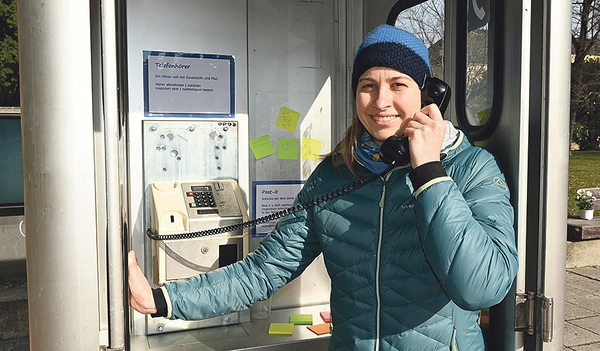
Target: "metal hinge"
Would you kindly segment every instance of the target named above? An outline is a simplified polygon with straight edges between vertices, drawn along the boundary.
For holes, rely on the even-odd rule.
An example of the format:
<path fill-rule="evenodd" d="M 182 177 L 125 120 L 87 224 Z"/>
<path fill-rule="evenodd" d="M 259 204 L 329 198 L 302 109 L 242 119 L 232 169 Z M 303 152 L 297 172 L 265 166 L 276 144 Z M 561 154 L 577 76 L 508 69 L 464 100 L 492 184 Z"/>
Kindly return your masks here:
<path fill-rule="evenodd" d="M 544 296 L 530 291 L 528 293 L 516 293 L 515 310 L 515 331 L 521 331 L 525 332 L 529 335 L 541 335 L 543 342 L 551 342 L 553 338 L 553 298 Z"/>

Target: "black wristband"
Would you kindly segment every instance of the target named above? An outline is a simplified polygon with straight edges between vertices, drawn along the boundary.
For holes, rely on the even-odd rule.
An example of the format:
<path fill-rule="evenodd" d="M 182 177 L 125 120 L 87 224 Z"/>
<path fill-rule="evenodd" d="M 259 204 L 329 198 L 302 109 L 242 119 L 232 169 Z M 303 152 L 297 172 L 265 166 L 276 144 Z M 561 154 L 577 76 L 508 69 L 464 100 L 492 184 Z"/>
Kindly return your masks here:
<path fill-rule="evenodd" d="M 413 185 L 413 188 L 416 190 L 431 180 L 437 178 L 447 176 L 445 169 L 440 161 L 433 161 L 421 165 L 410 172 L 409 176 Z"/>
<path fill-rule="evenodd" d="M 164 294 L 161 288 L 154 288 L 156 289 L 152 289 L 152 292 L 156 308 L 157 308 L 157 312 L 153 314 L 150 315 L 153 317 L 166 317 L 167 315 L 167 305 L 166 300 L 164 296 Z"/>

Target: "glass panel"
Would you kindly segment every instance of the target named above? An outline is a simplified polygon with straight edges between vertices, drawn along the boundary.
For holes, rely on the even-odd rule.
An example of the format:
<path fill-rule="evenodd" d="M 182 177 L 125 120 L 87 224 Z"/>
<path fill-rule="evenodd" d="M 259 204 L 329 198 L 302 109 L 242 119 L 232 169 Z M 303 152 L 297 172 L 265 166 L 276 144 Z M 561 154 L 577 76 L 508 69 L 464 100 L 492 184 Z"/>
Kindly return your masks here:
<path fill-rule="evenodd" d="M 466 89 L 465 106 L 467 121 L 472 126 L 484 126 L 490 119 L 493 97 L 493 67 L 492 56 L 490 55 L 491 35 L 488 21 L 482 22 L 475 11 L 468 11 L 468 28 L 466 44 Z"/>
<path fill-rule="evenodd" d="M 0 116 L 0 150 L 3 150 L 0 154 L 0 207 L 10 204 L 22 204 L 24 200 L 23 189 L 22 152 L 20 119 L 17 117 L 4 117 Z"/>
<path fill-rule="evenodd" d="M 425 43 L 429 50 L 429 57 L 432 70 L 434 77 L 442 77 L 444 69 L 444 12 L 445 8 L 444 4 L 444 0 L 430 0 L 405 10 L 400 13 L 396 21 L 395 26 L 405 30 L 414 34 Z"/>

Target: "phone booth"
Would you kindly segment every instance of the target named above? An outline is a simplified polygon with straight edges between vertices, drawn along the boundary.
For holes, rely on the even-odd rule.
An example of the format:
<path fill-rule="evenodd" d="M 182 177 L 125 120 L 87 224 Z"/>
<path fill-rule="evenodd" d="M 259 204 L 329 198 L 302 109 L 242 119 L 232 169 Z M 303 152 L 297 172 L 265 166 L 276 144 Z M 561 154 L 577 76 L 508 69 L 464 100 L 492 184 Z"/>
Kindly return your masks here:
<path fill-rule="evenodd" d="M 319 156 L 328 153 L 347 123 L 345 115 L 347 101 L 338 101 L 335 95 L 346 79 L 339 61 L 348 61 L 345 41 L 342 47 L 338 36 L 345 31 L 335 19 L 345 15 L 335 1 L 249 1 L 233 0 L 176 3 L 137 1 L 128 1 L 125 6 L 127 43 L 126 50 L 129 153 L 128 157 L 131 234 L 131 246 L 147 276 L 156 284 L 205 272 L 242 259 L 273 228 L 273 222 L 220 234 L 180 240 L 151 240 L 147 231 L 159 236 L 189 233 L 237 224 L 287 207 L 318 162 Z M 271 322 L 286 322 L 290 314 L 309 313 L 315 319 L 328 310 L 330 283 L 320 256 L 301 276 L 280 290 L 269 300 L 271 318 L 261 320 L 252 318 L 249 310 L 201 321 L 168 320 L 132 313 L 132 349 L 140 349 L 191 344 L 212 349 L 266 347 L 279 342 L 265 332 Z M 319 336 L 305 328 L 297 329 L 289 343 L 320 348 L 328 345 L 328 336 Z"/>
<path fill-rule="evenodd" d="M 20 51 L 22 70 L 23 140 L 37 140 L 24 148 L 31 349 L 68 345 L 72 349 L 141 350 L 220 350 L 239 349 L 326 350 L 330 334 L 297 327 L 289 338 L 268 335 L 269 323 L 287 322 L 292 315 L 313 315 L 313 323 L 325 321 L 329 310 L 330 282 L 321 257 L 262 305 L 263 315 L 253 319 L 251 309 L 196 322 L 147 317 L 127 307 L 127 252 L 134 249 L 139 264 L 152 286 L 216 269 L 243 259 L 273 228 L 274 220 L 247 227 L 244 222 L 286 209 L 320 160 L 338 143 L 354 115 L 351 73 L 355 52 L 368 31 L 385 22 L 407 28 L 412 19 L 429 20 L 437 32 L 428 46 L 433 74 L 451 85 L 453 96 L 443 117 L 469 130 L 477 143 L 496 154 L 509 182 L 516 216 L 520 270 L 513 289 L 502 304 L 491 309 L 487 336 L 490 350 L 548 350 L 562 348 L 562 301 L 565 277 L 550 272 L 564 269 L 560 231 L 566 198 L 553 190 L 565 187 L 565 137 L 568 100 L 564 79 L 569 65 L 562 53 L 568 45 L 567 5 L 537 1 L 416 1 L 376 0 L 214 0 L 188 1 L 114 0 L 42 2 L 19 0 Z M 71 317 L 61 323 L 36 323 L 55 319 L 57 308 Z M 555 320 L 526 320 L 522 313 L 547 317 L 552 310 Z M 418 10 L 420 5 L 438 7 L 437 17 Z M 543 307 L 553 297 L 554 310 Z"/>

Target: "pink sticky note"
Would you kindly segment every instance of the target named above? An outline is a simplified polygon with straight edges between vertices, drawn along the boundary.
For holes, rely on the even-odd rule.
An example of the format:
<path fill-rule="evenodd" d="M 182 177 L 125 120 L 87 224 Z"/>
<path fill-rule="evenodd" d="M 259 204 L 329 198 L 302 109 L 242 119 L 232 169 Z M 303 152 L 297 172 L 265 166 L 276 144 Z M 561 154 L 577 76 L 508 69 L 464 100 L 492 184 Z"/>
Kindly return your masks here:
<path fill-rule="evenodd" d="M 327 312 L 320 312 L 320 315 L 323 320 L 327 323 L 330 323 L 331 321 L 331 315 L 329 311 L 325 311 Z"/>

